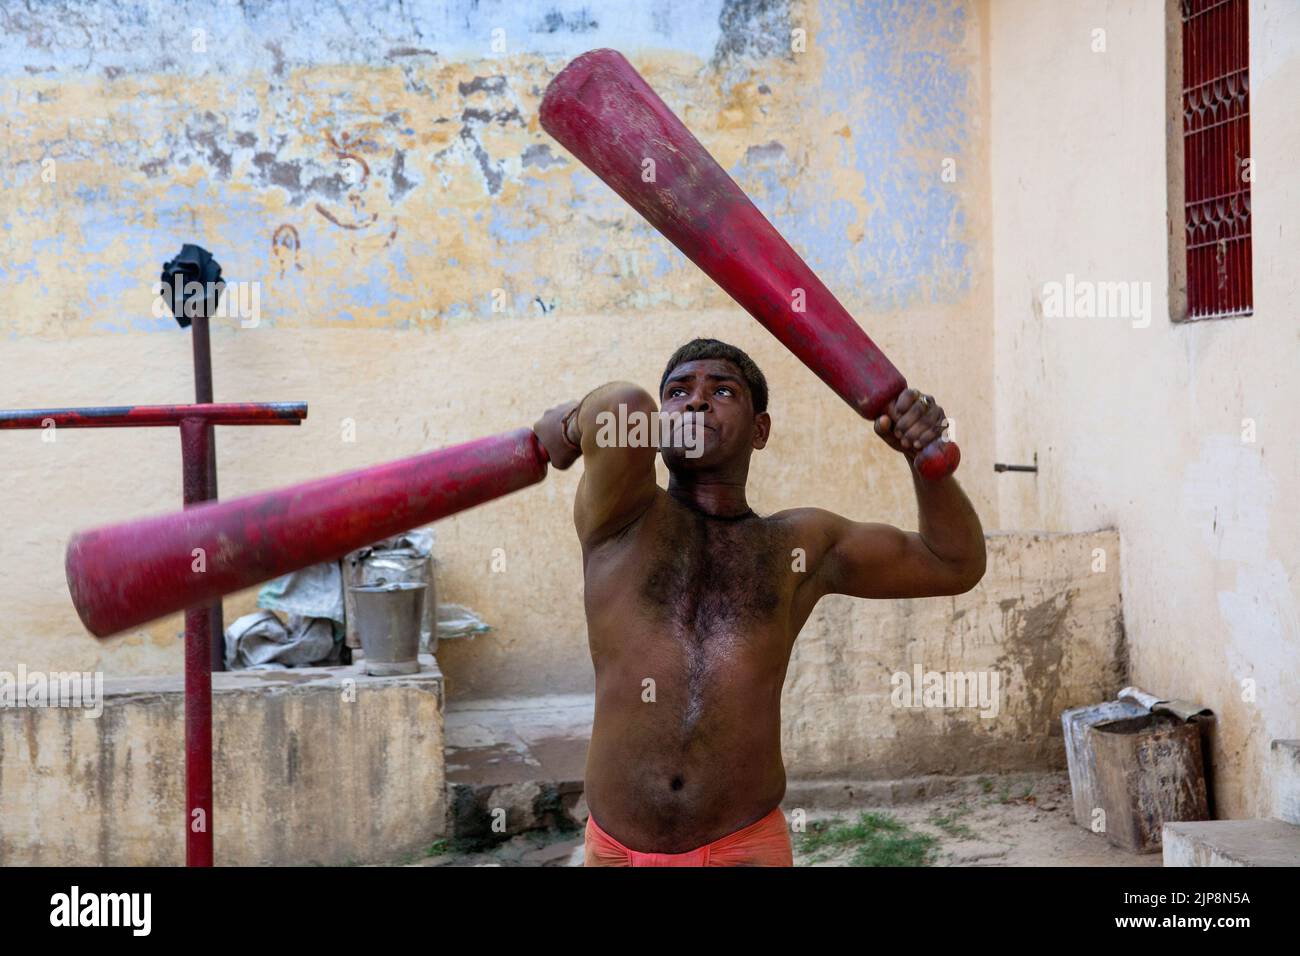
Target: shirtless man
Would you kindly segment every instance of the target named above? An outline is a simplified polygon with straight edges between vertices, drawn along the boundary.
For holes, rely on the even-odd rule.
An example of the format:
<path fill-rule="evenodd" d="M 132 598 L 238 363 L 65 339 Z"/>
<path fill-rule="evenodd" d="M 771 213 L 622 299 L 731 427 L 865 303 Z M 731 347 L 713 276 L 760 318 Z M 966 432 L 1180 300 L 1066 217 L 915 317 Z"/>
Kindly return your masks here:
<path fill-rule="evenodd" d="M 791 865 L 791 844 L 780 806 L 786 783 L 780 745 L 780 696 L 793 643 L 820 597 L 834 593 L 866 598 L 910 598 L 963 593 L 978 584 L 986 567 L 981 522 L 954 477 L 929 482 L 912 471 L 919 512 L 919 532 L 856 522 L 818 508 L 797 508 L 759 517 L 746 504 L 746 482 L 752 453 L 766 446 L 771 430 L 765 378 L 745 352 L 712 339 L 695 339 L 669 360 L 658 391 L 663 414 L 676 423 L 672 447 L 621 447 L 597 440 L 606 412 L 656 416 L 656 399 L 636 385 L 617 381 L 548 411 L 533 427 L 556 468 L 567 468 L 580 456 L 586 460 L 573 511 L 584 562 L 586 618 L 596 686 L 595 715 L 584 780 L 590 816 L 586 836 L 586 865 Z M 875 424 L 876 433 L 911 464 L 917 453 L 941 435 L 945 412 L 932 400 L 909 388 Z M 654 455 L 662 454 L 670 475 L 666 491 L 656 481 Z M 692 417 L 700 432 L 684 431 Z"/>

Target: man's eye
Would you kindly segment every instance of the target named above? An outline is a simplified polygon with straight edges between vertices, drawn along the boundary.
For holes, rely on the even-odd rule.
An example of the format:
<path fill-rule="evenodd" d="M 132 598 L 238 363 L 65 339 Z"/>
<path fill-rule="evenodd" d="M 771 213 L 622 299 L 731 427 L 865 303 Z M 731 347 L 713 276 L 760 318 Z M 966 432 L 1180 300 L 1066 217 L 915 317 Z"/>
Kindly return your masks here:
<path fill-rule="evenodd" d="M 732 390 L 729 387 L 723 386 L 716 389 L 717 393 L 721 394 L 725 393 L 728 397 L 732 394 Z"/>

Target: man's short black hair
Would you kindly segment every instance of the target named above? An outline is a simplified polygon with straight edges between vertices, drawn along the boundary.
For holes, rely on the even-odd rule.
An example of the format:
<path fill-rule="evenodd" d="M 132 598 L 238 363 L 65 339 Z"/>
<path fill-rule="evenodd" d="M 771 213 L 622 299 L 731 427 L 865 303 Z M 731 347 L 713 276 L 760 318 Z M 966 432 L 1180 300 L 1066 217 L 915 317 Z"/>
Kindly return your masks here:
<path fill-rule="evenodd" d="M 755 414 L 766 412 L 768 401 L 768 387 L 763 373 L 748 355 L 739 348 L 715 339 L 707 338 L 696 338 L 677 349 L 669 360 L 661 379 L 659 394 L 660 399 L 669 376 L 676 367 L 686 362 L 708 359 L 725 360 L 734 364 L 740 372 L 750 392 Z"/>

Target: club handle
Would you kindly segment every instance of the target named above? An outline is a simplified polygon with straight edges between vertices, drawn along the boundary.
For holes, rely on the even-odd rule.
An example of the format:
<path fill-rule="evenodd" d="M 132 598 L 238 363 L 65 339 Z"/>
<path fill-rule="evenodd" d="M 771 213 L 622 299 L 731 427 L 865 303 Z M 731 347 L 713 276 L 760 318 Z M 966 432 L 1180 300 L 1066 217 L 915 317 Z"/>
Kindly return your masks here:
<path fill-rule="evenodd" d="M 929 444 L 919 452 L 914 461 L 915 467 L 922 476 L 928 480 L 934 481 L 952 474 L 957 468 L 961 458 L 960 450 L 957 443 L 946 441 L 941 438 Z"/>

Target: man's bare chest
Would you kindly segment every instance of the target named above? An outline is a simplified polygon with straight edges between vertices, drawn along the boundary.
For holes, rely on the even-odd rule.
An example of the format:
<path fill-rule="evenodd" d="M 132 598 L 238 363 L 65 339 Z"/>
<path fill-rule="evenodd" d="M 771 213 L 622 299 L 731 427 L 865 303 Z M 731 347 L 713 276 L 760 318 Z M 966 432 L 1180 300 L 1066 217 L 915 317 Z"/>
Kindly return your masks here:
<path fill-rule="evenodd" d="M 676 505 L 668 508 L 588 557 L 586 591 L 589 632 L 599 687 L 602 679 L 619 683 L 632 674 L 655 678 L 659 702 L 676 705 L 663 712 L 678 715 L 681 734 L 693 738 L 710 706 L 724 723 L 738 701 L 763 699 L 779 689 L 793 638 L 791 609 L 797 576 L 792 569 L 793 533 L 786 522 L 754 516 L 732 521 L 712 519 Z"/>
<path fill-rule="evenodd" d="M 635 540 L 635 586 L 627 598 L 635 602 L 638 616 L 654 621 L 671 634 L 701 642 L 726 635 L 769 629 L 778 623 L 789 600 L 791 569 L 785 527 L 753 515 L 740 520 L 721 520 L 678 510 L 665 517 Z"/>

